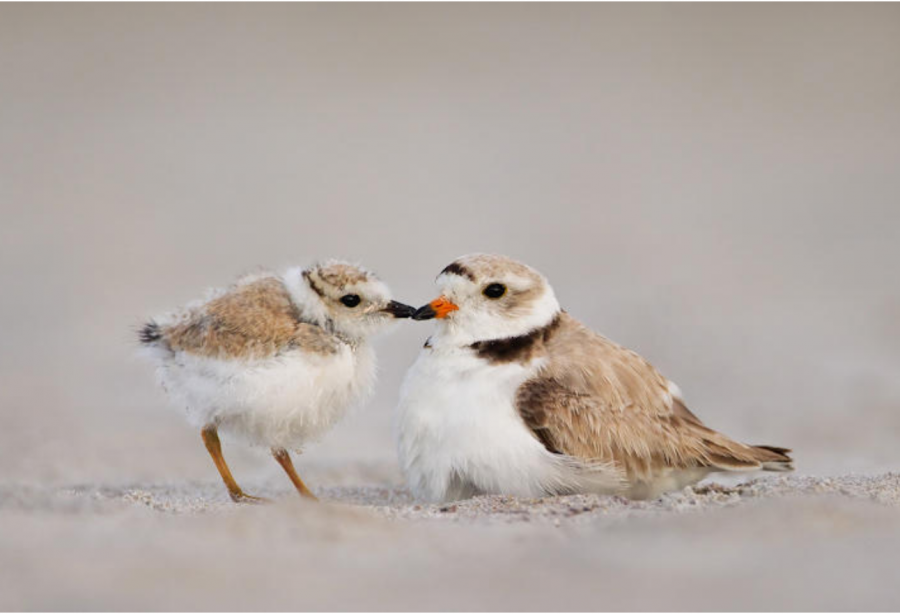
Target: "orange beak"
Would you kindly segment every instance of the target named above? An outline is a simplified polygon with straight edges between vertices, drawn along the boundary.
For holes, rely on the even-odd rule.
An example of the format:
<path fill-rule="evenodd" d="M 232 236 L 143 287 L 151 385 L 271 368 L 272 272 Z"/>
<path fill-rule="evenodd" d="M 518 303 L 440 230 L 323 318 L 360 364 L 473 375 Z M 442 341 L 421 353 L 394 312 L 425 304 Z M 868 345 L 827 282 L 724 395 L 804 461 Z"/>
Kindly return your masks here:
<path fill-rule="evenodd" d="M 442 296 L 419 308 L 412 317 L 415 320 L 425 320 L 435 318 L 441 319 L 447 317 L 448 314 L 460 308 L 445 297 Z"/>

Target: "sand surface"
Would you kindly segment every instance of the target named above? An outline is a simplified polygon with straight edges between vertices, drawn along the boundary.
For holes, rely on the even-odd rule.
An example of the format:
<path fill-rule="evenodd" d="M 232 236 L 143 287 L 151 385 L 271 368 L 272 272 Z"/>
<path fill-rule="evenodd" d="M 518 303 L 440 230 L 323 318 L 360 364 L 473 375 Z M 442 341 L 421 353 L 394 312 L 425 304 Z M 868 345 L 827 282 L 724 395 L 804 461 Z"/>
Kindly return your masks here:
<path fill-rule="evenodd" d="M 319 488 L 320 504 L 304 501 L 272 482 L 253 484 L 252 492 L 273 498 L 269 505 L 233 505 L 217 482 L 102 485 L 87 484 L 48 488 L 2 485 L 0 495 L 0 609 L 253 609 L 324 610 L 446 609 L 595 610 L 622 609 L 737 609 L 896 610 L 900 605 L 896 562 L 900 546 L 900 473 L 871 476 L 758 478 L 730 485 L 711 482 L 641 503 L 615 497 L 573 496 L 534 500 L 492 495 L 440 506 L 414 503 L 406 491 L 392 484 Z"/>

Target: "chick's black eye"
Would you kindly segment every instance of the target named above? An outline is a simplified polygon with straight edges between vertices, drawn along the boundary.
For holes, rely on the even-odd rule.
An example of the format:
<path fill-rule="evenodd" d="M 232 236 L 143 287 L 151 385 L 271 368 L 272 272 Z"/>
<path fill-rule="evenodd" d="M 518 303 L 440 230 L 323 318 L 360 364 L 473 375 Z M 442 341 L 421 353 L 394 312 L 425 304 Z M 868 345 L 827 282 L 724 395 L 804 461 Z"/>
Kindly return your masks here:
<path fill-rule="evenodd" d="M 359 295 L 353 294 L 349 294 L 341 297 L 340 299 L 341 303 L 350 308 L 357 306 L 361 301 Z"/>
<path fill-rule="evenodd" d="M 503 296 L 508 288 L 502 284 L 496 283 L 492 283 L 486 287 L 483 291 L 484 296 L 493 299 L 497 299 Z"/>

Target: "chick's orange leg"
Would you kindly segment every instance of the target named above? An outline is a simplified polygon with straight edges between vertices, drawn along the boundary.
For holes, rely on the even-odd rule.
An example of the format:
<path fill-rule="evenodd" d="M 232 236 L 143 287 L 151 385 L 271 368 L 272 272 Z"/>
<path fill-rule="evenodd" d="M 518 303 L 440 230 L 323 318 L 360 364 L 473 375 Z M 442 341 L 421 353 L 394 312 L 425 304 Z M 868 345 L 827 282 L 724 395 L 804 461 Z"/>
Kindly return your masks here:
<path fill-rule="evenodd" d="M 288 451 L 283 448 L 272 448 L 272 455 L 285 471 L 300 495 L 315 500 L 319 500 L 308 488 L 297 473 L 295 469 Z"/>
<path fill-rule="evenodd" d="M 216 426 L 211 424 L 203 428 L 201 432 L 203 440 L 209 453 L 213 460 L 224 482 L 233 501 L 240 503 L 257 503 L 266 502 L 269 500 L 263 498 L 245 494 L 239 486 L 232 475 L 223 455 L 220 441 L 218 435 Z"/>

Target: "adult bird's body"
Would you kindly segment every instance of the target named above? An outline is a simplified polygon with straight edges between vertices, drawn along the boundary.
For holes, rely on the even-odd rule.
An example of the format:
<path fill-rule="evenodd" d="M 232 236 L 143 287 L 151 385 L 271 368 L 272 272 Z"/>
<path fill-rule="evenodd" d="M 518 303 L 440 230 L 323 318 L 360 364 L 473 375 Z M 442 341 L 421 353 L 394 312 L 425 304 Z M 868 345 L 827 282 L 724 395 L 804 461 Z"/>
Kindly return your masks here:
<path fill-rule="evenodd" d="M 344 262 L 330 261 L 304 269 L 293 268 L 281 275 L 266 273 L 245 277 L 228 289 L 213 292 L 211 296 L 174 314 L 153 320 L 140 331 L 141 342 L 157 365 L 159 380 L 174 402 L 186 410 L 189 421 L 197 427 L 234 501 L 259 500 L 244 493 L 232 476 L 222 454 L 219 431 L 250 444 L 268 447 L 302 495 L 313 496 L 293 468 L 289 452 L 322 435 L 352 406 L 360 402 L 372 389 L 375 377 L 375 355 L 367 340 L 395 318 L 411 316 L 412 308 L 391 300 L 388 288 L 370 272 Z"/>
<path fill-rule="evenodd" d="M 502 256 L 474 255 L 457 259 L 437 277 L 443 296 L 418 310 L 415 319 L 438 318 L 438 326 L 404 381 L 397 421 L 399 453 L 402 467 L 416 496 L 432 500 L 451 500 L 488 492 L 536 497 L 577 492 L 596 492 L 647 498 L 697 482 L 713 471 L 790 470 L 788 449 L 741 444 L 709 428 L 688 410 L 678 388 L 638 355 L 590 330 L 562 310 L 548 281 L 532 268 Z"/>

